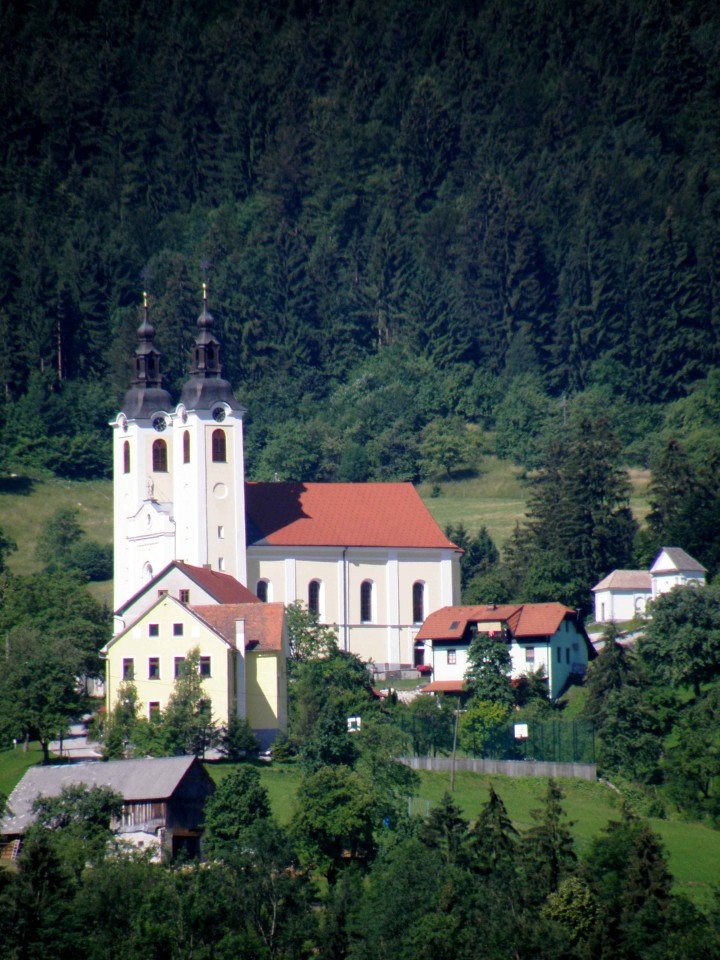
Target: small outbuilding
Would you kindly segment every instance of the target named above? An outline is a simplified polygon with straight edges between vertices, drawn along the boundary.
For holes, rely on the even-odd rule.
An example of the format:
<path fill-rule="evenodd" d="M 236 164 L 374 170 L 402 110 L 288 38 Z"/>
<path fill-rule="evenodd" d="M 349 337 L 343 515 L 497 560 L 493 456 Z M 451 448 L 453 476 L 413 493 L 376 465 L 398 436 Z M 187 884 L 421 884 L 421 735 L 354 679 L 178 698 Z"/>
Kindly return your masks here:
<path fill-rule="evenodd" d="M 213 781 L 200 761 L 193 756 L 174 757 L 102 762 L 97 761 L 53 766 L 37 766 L 29 769 L 10 795 L 4 816 L 0 822 L 0 833 L 9 847 L 15 853 L 27 829 L 35 822 L 34 803 L 40 796 L 57 797 L 69 786 L 108 787 L 123 796 L 122 816 L 111 827 L 117 836 L 139 848 L 167 852 L 174 856 L 183 851 L 192 856 L 199 854 L 204 821 L 205 802 L 215 789 Z"/>

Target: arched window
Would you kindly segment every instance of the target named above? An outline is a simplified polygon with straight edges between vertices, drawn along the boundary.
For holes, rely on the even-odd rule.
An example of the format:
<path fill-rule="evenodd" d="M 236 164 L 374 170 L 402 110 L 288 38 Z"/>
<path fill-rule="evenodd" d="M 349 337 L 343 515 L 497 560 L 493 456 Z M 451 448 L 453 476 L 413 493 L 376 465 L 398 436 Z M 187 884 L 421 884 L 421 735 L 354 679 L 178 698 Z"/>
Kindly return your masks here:
<path fill-rule="evenodd" d="M 190 433 L 186 430 L 183 434 L 183 463 L 186 464 L 190 463 Z"/>
<path fill-rule="evenodd" d="M 130 451 L 130 446 L 129 441 L 126 440 L 123 445 L 123 472 L 126 474 L 130 473 L 131 466 Z"/>
<path fill-rule="evenodd" d="M 153 442 L 152 452 L 153 472 L 167 472 L 167 445 L 164 440 L 158 439 Z"/>
<path fill-rule="evenodd" d="M 153 577 L 153 569 L 152 565 L 148 562 L 146 562 L 143 567 L 143 581 L 150 581 Z"/>
<path fill-rule="evenodd" d="M 212 434 L 212 461 L 218 463 L 223 463 L 227 461 L 226 450 L 226 438 L 224 430 L 220 429 L 215 429 Z"/>
<path fill-rule="evenodd" d="M 412 593 L 413 623 L 422 623 L 425 618 L 425 583 L 418 581 L 413 584 Z"/>
<path fill-rule="evenodd" d="M 320 595 L 321 585 L 319 580 L 313 580 L 309 582 L 308 593 L 308 611 L 320 617 Z"/>
<path fill-rule="evenodd" d="M 263 579 L 257 582 L 256 589 L 256 597 L 263 602 L 268 602 L 268 581 Z"/>
<path fill-rule="evenodd" d="M 366 580 L 361 583 L 360 598 L 360 603 L 361 611 L 360 618 L 362 623 L 370 623 L 373 619 L 373 581 Z"/>

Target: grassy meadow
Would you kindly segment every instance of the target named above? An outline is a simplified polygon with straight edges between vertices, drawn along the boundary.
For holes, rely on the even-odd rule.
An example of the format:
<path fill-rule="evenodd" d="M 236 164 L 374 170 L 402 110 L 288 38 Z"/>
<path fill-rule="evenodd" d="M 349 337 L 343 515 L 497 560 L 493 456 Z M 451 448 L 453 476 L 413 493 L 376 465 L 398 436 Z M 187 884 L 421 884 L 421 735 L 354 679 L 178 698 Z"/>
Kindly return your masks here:
<path fill-rule="evenodd" d="M 500 548 L 511 535 L 517 523 L 524 519 L 527 505 L 528 489 L 522 468 L 488 455 L 483 459 L 479 472 L 470 476 L 458 477 L 446 482 L 426 482 L 419 484 L 418 491 L 434 518 L 443 529 L 449 524 L 462 523 L 470 534 L 476 534 L 483 525 Z M 633 468 L 628 471 L 631 488 L 631 507 L 636 518 L 641 522 L 649 511 L 647 492 L 650 476 L 649 471 Z"/>
<path fill-rule="evenodd" d="M 662 837 L 677 892 L 683 893 L 700 906 L 710 906 L 715 888 L 720 884 L 720 832 L 700 823 L 651 818 L 649 822 L 652 829 Z M 492 776 L 458 770 L 453 797 L 469 820 L 475 819 L 487 798 L 490 783 L 501 797 L 516 828 L 521 832 L 530 828 L 534 822 L 530 812 L 541 807 L 548 782 L 541 778 Z M 574 780 L 559 780 L 565 796 L 563 806 L 570 822 L 578 855 L 582 855 L 610 820 L 619 820 L 621 797 L 613 788 L 603 783 Z M 270 796 L 273 813 L 281 824 L 287 824 L 292 817 L 296 792 L 301 779 L 301 770 L 292 764 L 260 764 L 261 779 Z M 448 774 L 422 771 L 420 786 L 410 805 L 413 815 L 425 815 L 450 787 Z M 233 768 L 231 764 L 209 764 L 208 769 L 217 783 Z"/>
<path fill-rule="evenodd" d="M 18 550 L 9 556 L 8 569 L 19 575 L 36 573 L 41 566 L 36 556 L 37 541 L 47 520 L 59 509 L 77 509 L 80 523 L 90 538 L 101 543 L 112 543 L 112 482 L 107 480 L 77 482 L 57 479 L 36 479 L 18 477 L 0 477 L 0 528 L 18 544 Z M 479 473 L 445 482 L 419 484 L 418 489 L 422 498 L 441 527 L 461 522 L 473 535 L 484 525 L 500 547 L 511 535 L 516 524 L 524 518 L 528 493 L 521 468 L 492 456 L 484 457 Z M 647 491 L 649 471 L 634 469 L 628 471 L 632 489 L 631 506 L 636 517 L 642 520 L 648 512 Z"/>
<path fill-rule="evenodd" d="M 112 482 L 108 480 L 79 482 L 55 479 L 33 479 L 26 477 L 0 477 L 0 529 L 17 544 L 18 550 L 8 556 L 8 567 L 14 574 L 25 575 L 37 572 L 41 566 L 36 556 L 37 541 L 50 517 L 61 509 L 76 509 L 81 525 L 91 539 L 104 544 L 112 542 L 113 506 Z"/>

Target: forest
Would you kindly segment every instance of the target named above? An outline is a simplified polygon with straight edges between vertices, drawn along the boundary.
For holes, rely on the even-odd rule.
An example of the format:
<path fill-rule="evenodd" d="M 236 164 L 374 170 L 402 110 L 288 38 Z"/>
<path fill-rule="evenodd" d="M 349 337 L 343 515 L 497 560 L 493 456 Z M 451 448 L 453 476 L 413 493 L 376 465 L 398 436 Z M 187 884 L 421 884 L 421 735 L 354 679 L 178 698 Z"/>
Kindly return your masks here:
<path fill-rule="evenodd" d="M 276 960 L 490 960 L 519 957 L 577 960 L 669 960 L 718 957 L 720 912 L 715 906 L 704 912 L 674 893 L 661 844 L 645 823 L 627 813 L 608 824 L 579 859 L 574 851 L 560 786 L 551 780 L 529 830 L 519 835 L 509 818 L 501 796 L 492 788 L 470 823 L 447 793 L 427 818 L 385 815 L 383 827 L 368 784 L 346 766 L 327 767 L 304 781 L 301 805 L 289 825 L 278 826 L 256 768 L 245 765 L 228 774 L 206 805 L 208 861 L 161 864 L 112 842 L 108 825 L 123 799 L 105 788 L 42 800 L 16 872 L 0 871 L 0 955 L 3 959 L 154 960 L 197 958 Z M 322 816 L 322 801 L 329 793 L 336 805 L 331 816 Z"/>
<path fill-rule="evenodd" d="M 127 388 L 143 289 L 147 289 L 168 388 L 175 390 L 185 377 L 204 277 L 223 350 L 224 372 L 248 409 L 249 471 L 257 479 L 417 479 L 456 464 L 492 449 L 533 469 L 543 442 L 577 413 L 607 413 L 628 463 L 652 464 L 669 434 L 684 439 L 703 460 L 717 456 L 720 295 L 720 190 L 716 161 L 720 136 L 720 11 L 701 0 L 566 0 L 548 5 L 532 0 L 204 0 L 190 4 L 177 0 L 8 0 L 2 10 L 0 193 L 0 455 L 8 470 L 42 469 L 77 478 L 108 474 L 108 421 Z"/>

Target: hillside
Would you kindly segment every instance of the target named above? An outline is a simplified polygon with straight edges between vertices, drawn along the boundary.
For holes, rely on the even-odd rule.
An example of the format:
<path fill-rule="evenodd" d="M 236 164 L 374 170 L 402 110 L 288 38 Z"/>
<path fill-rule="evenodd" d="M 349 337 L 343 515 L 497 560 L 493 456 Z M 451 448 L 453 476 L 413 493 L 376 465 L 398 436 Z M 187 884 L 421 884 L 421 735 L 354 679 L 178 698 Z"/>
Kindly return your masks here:
<path fill-rule="evenodd" d="M 40 565 L 35 553 L 38 536 L 48 519 L 60 509 L 77 509 L 79 522 L 90 538 L 101 543 L 112 543 L 112 483 L 107 480 L 85 481 L 81 482 L 49 478 L 39 479 L 17 476 L 0 478 L 0 525 L 6 534 L 17 543 L 19 549 L 8 557 L 8 568 L 16 574 L 25 575 L 39 571 Z M 461 523 L 474 535 L 484 525 L 499 547 L 504 544 L 517 522 L 523 519 L 526 507 L 527 491 L 520 478 L 520 470 L 511 463 L 488 456 L 477 476 L 435 484 L 423 483 L 418 487 L 422 498 L 441 527 Z M 646 471 L 630 470 L 633 491 L 632 506 L 635 516 L 641 520 L 647 513 L 646 489 L 649 477 Z"/>
<path fill-rule="evenodd" d="M 609 417 L 633 463 L 648 466 L 666 426 L 667 404 L 683 401 L 720 362 L 717 256 L 720 18 L 718 6 L 699 2 L 561 2 L 546 7 L 529 0 L 362 0 L 357 3 L 172 3 L 50 5 L 37 1 L 7 7 L 0 39 L 4 67 L 0 96 L 5 135 L 0 146 L 0 455 L 10 470 L 41 466 L 70 479 L 108 475 L 107 419 L 127 388 L 143 287 L 147 289 L 168 388 L 175 390 L 186 372 L 203 275 L 207 277 L 227 376 L 249 407 L 248 462 L 256 479 L 434 479 L 433 441 L 464 423 L 494 431 L 495 453 L 531 467 L 537 463 L 537 437 L 554 433 L 576 406 Z"/>

